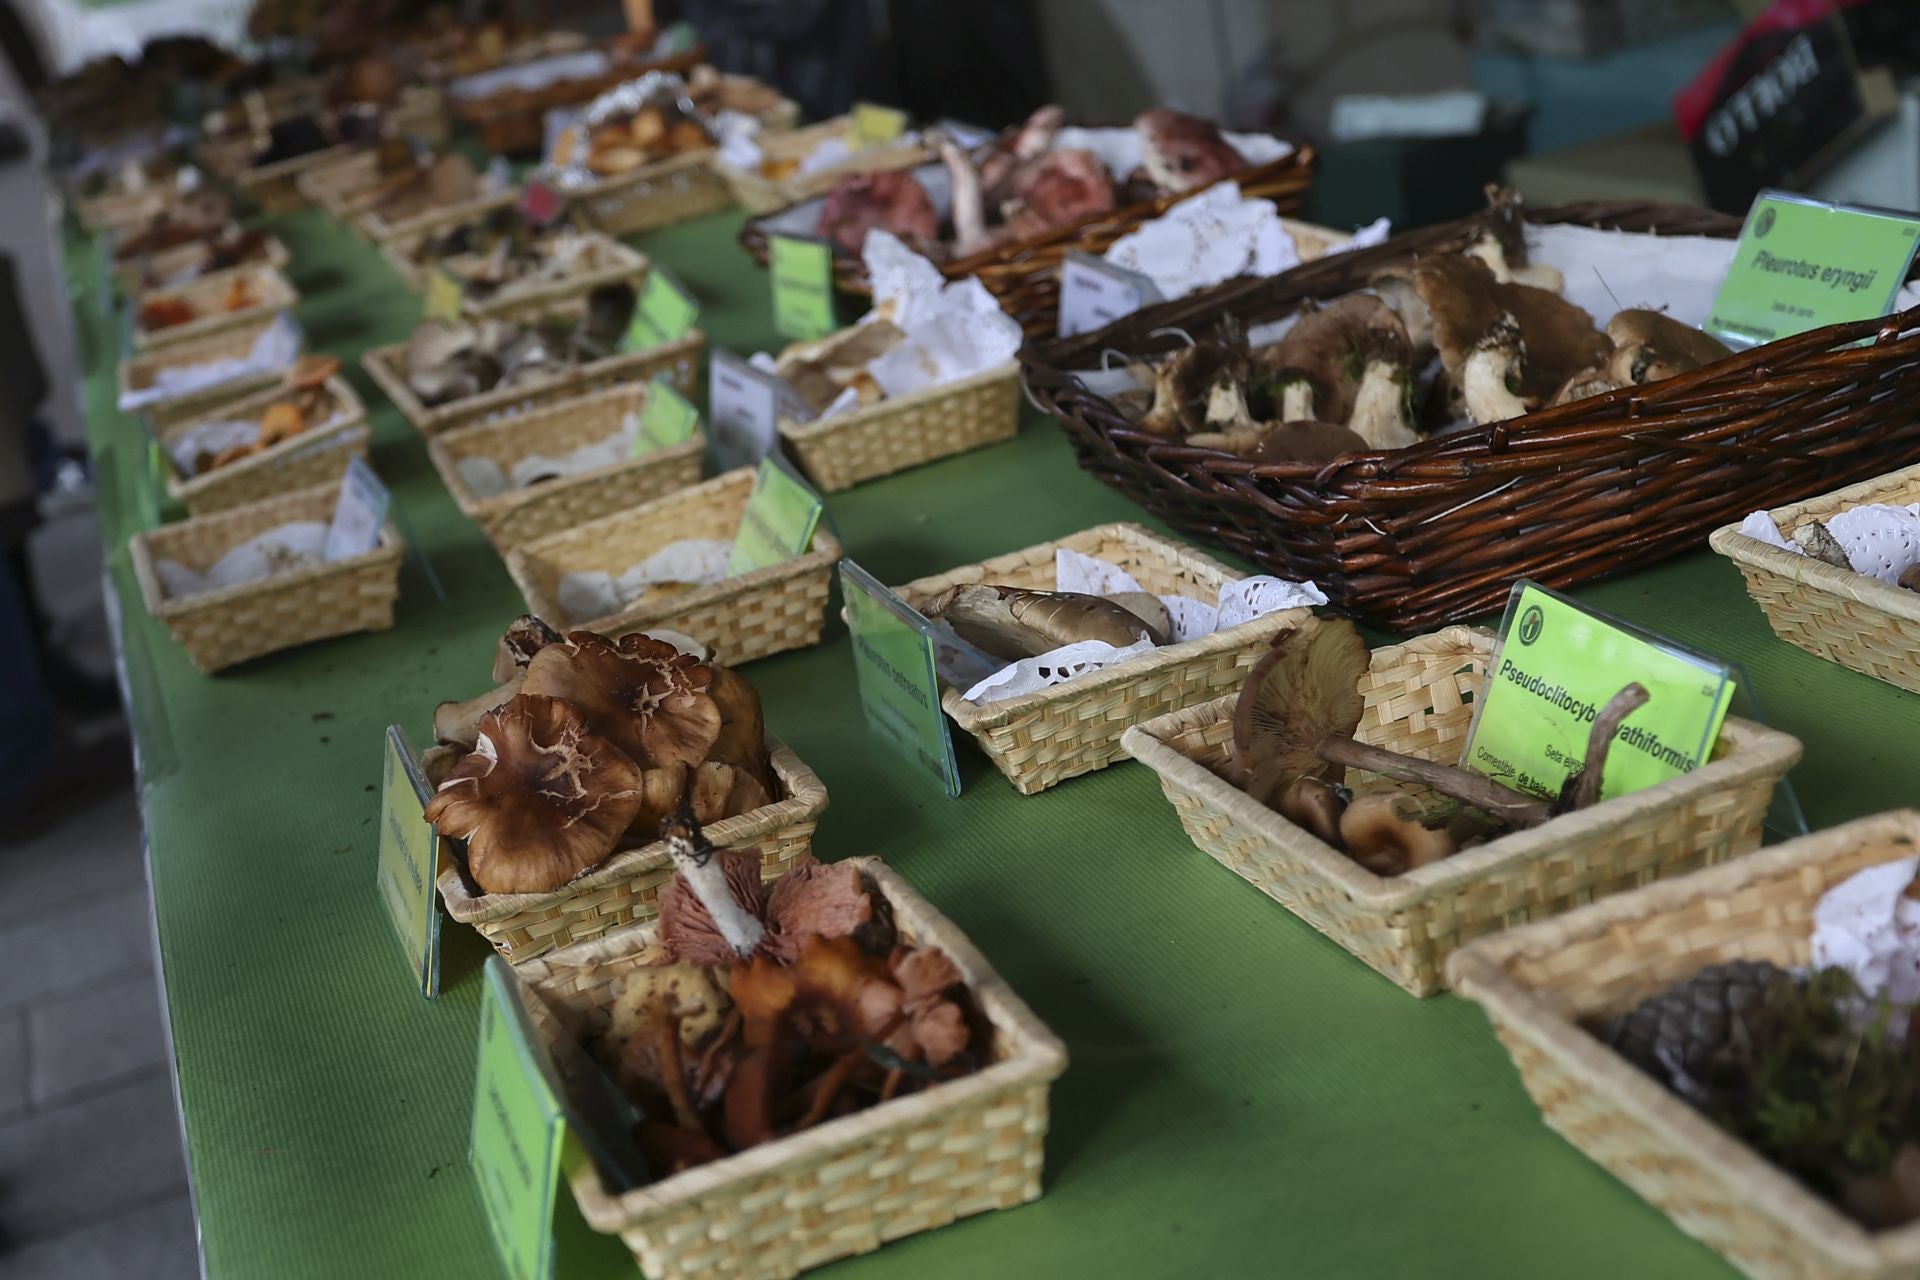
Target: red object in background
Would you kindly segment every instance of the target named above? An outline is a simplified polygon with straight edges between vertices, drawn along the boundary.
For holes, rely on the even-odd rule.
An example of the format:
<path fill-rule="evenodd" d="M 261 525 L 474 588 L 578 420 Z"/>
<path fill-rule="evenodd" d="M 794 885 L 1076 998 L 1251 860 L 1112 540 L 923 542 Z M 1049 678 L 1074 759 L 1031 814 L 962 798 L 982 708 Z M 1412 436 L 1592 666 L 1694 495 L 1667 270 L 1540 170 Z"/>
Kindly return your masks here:
<path fill-rule="evenodd" d="M 520 207 L 523 218 L 532 226 L 543 228 L 550 225 L 560 217 L 565 208 L 564 198 L 543 182 L 533 180 L 528 182 L 523 192 Z"/>

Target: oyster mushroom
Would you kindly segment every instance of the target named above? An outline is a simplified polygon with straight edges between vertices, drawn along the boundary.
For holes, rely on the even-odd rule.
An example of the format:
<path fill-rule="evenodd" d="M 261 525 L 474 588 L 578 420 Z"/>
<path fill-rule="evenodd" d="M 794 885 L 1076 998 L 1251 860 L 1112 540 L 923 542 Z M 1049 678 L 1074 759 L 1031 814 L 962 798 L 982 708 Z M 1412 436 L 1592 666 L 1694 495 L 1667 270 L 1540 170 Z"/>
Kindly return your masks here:
<path fill-rule="evenodd" d="M 1282 633 L 1248 673 L 1233 711 L 1230 764 L 1233 780 L 1254 799 L 1275 809 L 1287 788 L 1302 777 L 1333 781 L 1334 767 L 1316 754 L 1317 745 L 1330 735 L 1348 736 L 1358 727 L 1364 706 L 1357 686 L 1369 668 L 1369 653 L 1356 628 L 1344 621 L 1311 621 L 1297 629 Z"/>
<path fill-rule="evenodd" d="M 927 617 L 944 620 L 965 640 L 998 657 L 1015 660 L 1038 655 L 1077 641 L 1098 640 L 1123 648 L 1145 636 L 1158 646 L 1166 643 L 1165 632 L 1155 633 L 1143 619 L 1124 607 L 1100 597 L 1071 592 L 1050 592 L 984 584 L 952 586 L 926 602 L 921 609 Z"/>
<path fill-rule="evenodd" d="M 1340 837 L 1350 857 L 1377 875 L 1392 876 L 1438 861 L 1457 851 L 1454 840 L 1445 828 L 1427 828 L 1416 817 L 1406 812 L 1402 797 L 1392 792 L 1380 792 L 1356 798 L 1341 814 L 1339 826 Z"/>
<path fill-rule="evenodd" d="M 1617 312 L 1608 323 L 1606 333 L 1616 346 L 1607 368 L 1616 386 L 1639 385 L 1660 381 L 1700 368 L 1732 355 L 1731 349 L 1711 335 L 1655 310 L 1630 309 Z"/>
<path fill-rule="evenodd" d="M 1381 298 L 1358 293 L 1303 313 L 1282 340 L 1254 355 L 1256 369 L 1271 370 L 1281 385 L 1281 419 L 1345 423 L 1371 447 L 1382 449 L 1403 447 L 1418 441 L 1408 417 L 1411 348 L 1405 324 Z"/>
<path fill-rule="evenodd" d="M 445 776 L 424 814 L 445 835 L 466 840 L 469 874 L 485 893 L 536 893 L 552 891 L 609 856 L 638 810 L 640 770 L 613 742 L 589 732 L 581 713 L 562 699 L 521 694 L 481 719 L 475 748 Z"/>
<path fill-rule="evenodd" d="M 522 692 L 566 699 L 576 707 L 592 730 L 614 744 L 642 769 L 701 764 L 720 735 L 724 716 L 708 690 L 713 681 L 712 668 L 643 633 L 628 634 L 615 643 L 590 631 L 573 631 L 536 652 L 527 665 Z"/>
<path fill-rule="evenodd" d="M 515 672 L 523 672 L 534 655 L 541 649 L 561 639 L 560 633 L 543 620 L 531 614 L 524 614 L 515 620 L 502 635 L 497 644 L 492 674 L 495 681 L 503 683 L 513 678 Z"/>
<path fill-rule="evenodd" d="M 522 690 L 524 671 L 516 670 L 508 673 L 497 687 L 473 698 L 462 701 L 445 701 L 436 706 L 433 716 L 433 725 L 436 743 L 469 751 L 475 748 L 481 722 L 486 716 L 518 695 Z"/>
<path fill-rule="evenodd" d="M 1163 192 L 1183 192 L 1205 187 L 1245 168 L 1248 162 L 1224 137 L 1216 123 L 1162 106 L 1141 113 L 1132 123 L 1144 146 L 1143 165 L 1156 188 Z"/>

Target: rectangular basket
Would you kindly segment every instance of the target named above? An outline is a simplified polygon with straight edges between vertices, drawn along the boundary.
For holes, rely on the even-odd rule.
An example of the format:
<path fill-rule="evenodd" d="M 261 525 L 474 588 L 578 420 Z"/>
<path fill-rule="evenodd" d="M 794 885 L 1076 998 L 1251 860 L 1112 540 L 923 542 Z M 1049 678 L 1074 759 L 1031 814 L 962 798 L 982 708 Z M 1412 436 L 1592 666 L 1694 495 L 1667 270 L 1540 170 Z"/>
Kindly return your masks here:
<path fill-rule="evenodd" d="M 557 948 L 598 938 L 610 931 L 656 918 L 658 891 L 675 871 L 664 840 L 615 853 L 607 862 L 550 893 L 488 894 L 478 892 L 461 871 L 456 853 L 442 838 L 436 884 L 450 917 L 477 930 L 507 961 L 517 965 Z M 813 831 L 829 800 L 822 781 L 784 744 L 769 736 L 771 763 L 784 795 L 764 807 L 706 826 L 706 835 L 717 847 L 759 847 L 764 878 L 772 879 L 810 855 Z"/>
<path fill-rule="evenodd" d="M 430 437 L 472 423 L 494 420 L 616 385 L 648 382 L 657 374 L 666 374 L 680 392 L 691 397 L 706 337 L 703 331 L 696 329 L 677 342 L 633 352 L 618 353 L 600 360 L 569 366 L 563 372 L 542 381 L 503 388 L 429 407 L 422 403 L 405 380 L 405 342 L 369 349 L 362 357 L 363 368 L 421 435 Z"/>
<path fill-rule="evenodd" d="M 1732 523 L 1713 532 L 1710 547 L 1734 562 L 1778 637 L 1816 656 L 1912 692 L 1920 692 L 1920 593 L 1749 538 Z M 1848 509 L 1876 503 L 1903 507 L 1920 500 L 1920 466 L 1913 466 L 1769 512 L 1784 536 L 1811 520 L 1826 521 Z"/>
<path fill-rule="evenodd" d="M 508 187 L 502 191 L 443 206 L 406 218 L 394 220 L 384 216 L 378 207 L 368 208 L 358 215 L 357 226 L 368 239 L 384 249 L 388 242 L 426 236 L 443 228 L 482 218 L 495 210 L 516 204 L 523 195 L 519 187 Z M 409 281 L 417 272 L 416 268 L 412 273 L 402 273 Z"/>
<path fill-rule="evenodd" d="M 965 935 L 878 858 L 853 859 L 889 903 L 899 932 L 916 945 L 938 948 L 954 959 L 993 1037 L 993 1062 L 979 1072 L 835 1120 L 620 1195 L 610 1194 L 590 1161 L 570 1172 L 570 1181 L 583 1215 L 594 1229 L 622 1236 L 648 1280 L 778 1280 L 977 1213 L 1018 1206 L 1041 1196 L 1050 1085 L 1067 1067 L 1066 1049 L 997 974 Z M 581 1036 L 604 1032 L 615 988 L 628 971 L 647 962 L 655 930 L 641 927 L 552 954 L 517 970 L 533 1020 L 554 1052 L 576 1051 Z"/>
<path fill-rule="evenodd" d="M 293 520 L 330 521 L 340 486 L 336 481 L 134 534 L 128 547 L 146 609 L 166 626 L 200 671 L 208 673 L 273 652 L 331 637 L 392 627 L 401 552 L 400 536 L 389 520 L 374 551 L 355 557 L 182 599 L 167 597 L 153 564 L 169 557 L 203 570 L 245 539 Z"/>
<path fill-rule="evenodd" d="M 148 255 L 118 261 L 111 269 L 115 284 L 122 294 L 133 295 L 142 291 L 142 282 L 148 279 L 163 282 L 192 272 L 191 280 L 197 281 L 219 273 L 205 270 L 212 258 L 212 250 L 205 240 L 196 240 Z M 290 261 L 290 255 L 284 243 L 276 236 L 269 236 L 263 241 L 259 258 L 246 260 L 220 271 L 243 269 L 262 264 L 284 271 Z"/>
<path fill-rule="evenodd" d="M 1772 1280 L 1878 1280 L 1920 1274 L 1920 1223 L 1876 1234 L 1861 1226 L 1603 1044 L 1580 1024 L 1611 1017 L 1717 963 L 1765 959 L 1788 969 L 1809 964 L 1812 911 L 1825 891 L 1863 869 L 1920 854 L 1920 812 L 1902 810 L 1848 823 L 1676 881 L 1664 882 L 1476 943 L 1455 955 L 1447 968 L 1454 989 L 1482 1006 L 1549 1127 L 1747 1275 Z"/>
<path fill-rule="evenodd" d="M 803 175 L 773 178 L 757 170 L 745 170 L 717 161 L 718 168 L 732 192 L 734 201 L 753 214 L 767 213 L 804 199 L 826 193 L 844 176 L 910 167 L 929 161 L 930 151 L 916 139 L 902 139 L 854 150 L 841 163 Z M 852 115 L 844 115 L 759 141 L 764 161 L 802 161 L 823 141 L 847 136 L 853 128 Z"/>
<path fill-rule="evenodd" d="M 416 84 L 402 88 L 399 102 L 388 110 L 385 125 L 390 135 L 406 138 L 416 138 L 431 147 L 443 147 L 450 137 L 451 119 L 444 95 L 440 89 L 432 85 Z"/>
<path fill-rule="evenodd" d="M 806 424 L 782 419 L 778 431 L 816 487 L 825 492 L 834 492 L 905 469 L 1015 437 L 1018 427 L 1017 363 L 1013 362 L 971 377 Z"/>
<path fill-rule="evenodd" d="M 305 203 L 320 209 L 339 221 L 347 220 L 349 206 L 353 200 L 372 189 L 381 180 L 379 147 L 361 149 L 342 160 L 317 167 L 302 173 L 296 178 L 296 186 Z"/>
<path fill-rule="evenodd" d="M 461 313 L 470 320 L 495 319 L 515 320 L 538 317 L 572 303 L 583 303 L 589 292 L 603 285 L 629 283 L 638 291 L 651 264 L 645 254 L 601 232 L 577 232 L 573 234 L 590 244 L 599 264 L 556 280 L 512 284 L 484 298 L 463 295 Z M 468 254 L 442 260 L 442 266 L 463 282 L 483 264 L 483 255 Z"/>
<path fill-rule="evenodd" d="M 165 209 L 171 202 L 175 194 L 169 185 L 147 187 L 136 191 L 110 191 L 98 195 L 78 197 L 74 202 L 75 213 L 84 229 L 95 235 L 144 222 Z"/>
<path fill-rule="evenodd" d="M 370 438 L 364 405 L 344 378 L 333 377 L 324 384 L 321 405 L 330 411 L 328 419 L 296 436 L 220 468 L 197 475 L 181 474 L 163 448 L 168 495 L 185 505 L 190 515 L 202 515 L 322 484 L 337 484 L 353 456 L 365 456 Z M 242 420 L 255 418 L 287 394 L 283 387 L 275 386 L 173 424 L 160 435 L 163 446 L 194 425 L 211 420 Z"/>
<path fill-rule="evenodd" d="M 695 46 L 664 58 L 630 61 L 617 58 L 600 74 L 556 81 L 536 89 L 505 88 L 483 97 L 464 97 L 458 92 L 459 80 L 450 86 L 451 112 L 477 134 L 486 151 L 500 155 L 523 155 L 539 152 L 545 139 L 544 120 L 548 111 L 584 105 L 601 93 L 651 71 L 685 73 L 705 59 L 705 44 Z"/>
<path fill-rule="evenodd" d="M 1230 753 L 1235 694 L 1139 725 L 1126 733 L 1125 749 L 1155 771 L 1184 828 L 1198 847 L 1406 990 L 1421 997 L 1442 990 L 1445 957 L 1474 937 L 1558 914 L 1598 898 L 1751 853 L 1760 846 L 1773 789 L 1802 754 L 1796 738 L 1729 716 L 1712 759 L 1690 774 L 1514 832 L 1400 876 L 1378 877 L 1224 779 Z M 1365 709 L 1356 737 L 1369 744 L 1442 763 L 1455 764 L 1463 751 L 1494 643 L 1489 632 L 1456 627 L 1375 651 L 1361 688 Z"/>
<path fill-rule="evenodd" d="M 791 559 L 594 620 L 569 619 L 556 601 L 560 577 L 575 571 L 621 572 L 667 545 L 685 539 L 733 540 L 754 485 L 756 471 L 744 467 L 637 507 L 524 544 L 506 555 L 508 568 L 530 611 L 561 630 L 588 629 L 612 636 L 653 628 L 675 629 L 711 646 L 717 660 L 732 666 L 820 642 L 830 587 L 843 548 L 823 527 L 815 531 L 809 550 Z"/>
<path fill-rule="evenodd" d="M 273 265 L 259 264 L 218 272 L 181 285 L 148 291 L 135 298 L 132 339 L 135 350 L 143 352 L 171 348 L 235 329 L 258 328 L 257 323 L 298 306 L 299 296 L 289 281 Z M 150 303 L 178 299 L 194 309 L 195 319 L 158 329 L 149 329 L 140 322 L 140 312 Z M 222 309 L 225 296 L 236 281 L 242 281 L 255 302 L 231 311 Z"/>
<path fill-rule="evenodd" d="M 971 735 L 1021 794 L 1030 795 L 1123 758 L 1122 734 L 1130 725 L 1239 689 L 1247 672 L 1280 633 L 1308 620 L 1308 609 L 1283 610 L 1207 636 L 1161 647 L 1153 652 L 1036 692 L 985 704 L 967 702 L 959 689 L 942 684 L 942 707 L 958 728 Z M 1222 586 L 1244 577 L 1198 551 L 1131 523 L 1108 524 L 893 588 L 915 608 L 952 585 L 979 583 L 1054 590 L 1056 550 L 1062 546 L 1122 567 L 1153 594 L 1187 594 L 1211 603 Z"/>
<path fill-rule="evenodd" d="M 486 457 L 508 470 L 528 454 L 565 452 L 613 435 L 627 413 L 641 413 L 648 397 L 648 383 L 631 381 L 496 421 L 477 423 L 430 438 L 427 453 L 462 512 L 482 528 L 501 552 L 647 502 L 699 482 L 706 438 L 701 433 L 678 445 L 484 498 L 474 494 L 457 466 L 466 458 Z"/>
<path fill-rule="evenodd" d="M 286 214 L 308 207 L 311 202 L 298 186 L 301 176 L 351 159 L 368 148 L 364 142 L 343 143 L 265 165 L 246 165 L 234 178 L 235 185 L 255 202 L 261 212 L 268 214 Z"/>
<path fill-rule="evenodd" d="M 117 373 L 119 393 L 149 388 L 159 370 L 247 357 L 260 333 L 274 320 L 268 317 L 204 338 L 192 340 L 121 359 Z M 147 415 L 156 430 L 263 389 L 280 384 L 279 373 L 249 375 L 152 403 L 139 410 Z"/>
<path fill-rule="evenodd" d="M 1752 349 L 1686 375 L 1427 439 L 1404 449 L 1353 454 L 1332 462 L 1262 464 L 1143 433 L 1115 404 L 1081 384 L 1073 371 L 1151 358 L 1185 341 L 1175 332 L 1207 336 L 1229 316 L 1250 328 L 1360 288 L 1376 273 L 1416 255 L 1458 252 L 1515 207 L 1503 202 L 1485 213 L 1310 263 L 1265 280 L 1243 280 L 1135 313 L 1096 333 L 1029 345 L 1020 355 L 1026 389 L 1065 429 L 1083 467 L 1174 527 L 1281 576 L 1319 583 L 1341 613 L 1406 634 L 1499 611 L 1518 576 L 1563 589 L 1695 550 L 1713 529 L 1759 508 L 1816 494 L 1920 460 L 1920 417 L 1901 408 L 1920 393 L 1920 311 L 1817 329 Z M 1668 235 L 1736 236 L 1740 221 L 1711 211 L 1662 204 L 1609 202 L 1524 211 L 1525 221 Z"/>

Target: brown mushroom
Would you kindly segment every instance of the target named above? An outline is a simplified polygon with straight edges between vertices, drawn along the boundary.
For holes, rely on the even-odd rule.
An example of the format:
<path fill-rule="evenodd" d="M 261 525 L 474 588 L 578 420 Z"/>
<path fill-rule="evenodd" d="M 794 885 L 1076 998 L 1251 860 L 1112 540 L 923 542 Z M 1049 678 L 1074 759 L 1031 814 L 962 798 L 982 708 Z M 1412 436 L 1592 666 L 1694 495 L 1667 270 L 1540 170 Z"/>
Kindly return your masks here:
<path fill-rule="evenodd" d="M 1822 521 L 1815 519 L 1806 522 L 1793 530 L 1789 540 L 1809 557 L 1842 569 L 1853 570 L 1851 559 L 1843 545 L 1834 537 Z"/>
<path fill-rule="evenodd" d="M 1389 791 L 1358 797 L 1347 806 L 1340 819 L 1340 835 L 1349 856 L 1365 868 L 1381 876 L 1397 875 L 1443 859 L 1456 851 L 1453 839 L 1444 828 L 1427 828 L 1404 810 L 1403 797 Z"/>
<path fill-rule="evenodd" d="M 1564 289 L 1564 274 L 1549 264 L 1530 264 L 1527 260 L 1524 238 L 1518 223 L 1498 221 L 1461 252 L 1466 256 L 1475 258 L 1486 264 L 1497 282 L 1504 284 L 1516 283 L 1557 293 Z"/>
<path fill-rule="evenodd" d="M 644 770 L 675 764 L 696 765 L 706 758 L 723 728 L 722 712 L 709 692 L 714 677 L 712 668 L 641 632 L 624 636 L 616 644 L 593 632 L 573 631 L 536 652 L 527 665 L 523 692 L 567 699 L 577 707 L 592 731 L 608 739 Z"/>
<path fill-rule="evenodd" d="M 1404 405 L 1404 388 L 1410 351 L 1406 325 L 1380 297 L 1354 293 L 1326 305 L 1302 311 L 1291 328 L 1277 343 L 1253 353 L 1255 373 L 1269 375 L 1280 388 L 1281 413 L 1284 422 L 1304 419 L 1343 423 L 1351 420 L 1369 382 L 1396 387 L 1392 398 Z"/>
<path fill-rule="evenodd" d="M 1222 406 L 1213 399 L 1215 386 L 1243 387 L 1251 370 L 1243 336 L 1231 331 L 1221 339 L 1199 342 L 1168 355 L 1152 368 L 1153 397 L 1149 407 L 1138 424 L 1143 431 L 1167 437 L 1179 437 L 1205 428 L 1210 410 L 1218 418 Z"/>
<path fill-rule="evenodd" d="M 1233 714 L 1231 765 L 1233 781 L 1256 800 L 1275 809 L 1284 790 L 1298 778 L 1332 779 L 1334 768 L 1316 755 L 1317 744 L 1328 735 L 1350 736 L 1358 726 L 1364 706 L 1358 687 L 1369 667 L 1369 653 L 1354 624 L 1343 619 L 1312 620 L 1277 637 L 1271 649 L 1255 663 L 1242 686 Z"/>
<path fill-rule="evenodd" d="M 1158 596 L 1146 591 L 1131 591 L 1109 594 L 1105 599 L 1126 609 L 1144 622 L 1152 634 L 1171 637 L 1174 630 L 1173 620 L 1167 606 Z"/>
<path fill-rule="evenodd" d="M 1611 343 L 1584 310 L 1551 292 L 1518 284 L 1499 285 L 1481 261 L 1457 256 L 1423 259 L 1413 268 L 1413 284 L 1431 314 L 1436 346 L 1449 379 L 1463 396 L 1468 414 L 1477 423 L 1495 422 L 1518 416 L 1551 400 L 1578 371 L 1603 363 L 1610 355 Z"/>
<path fill-rule="evenodd" d="M 1920 591 L 1920 562 L 1904 570 L 1898 577 L 1895 583 L 1898 587 L 1912 591 Z"/>
<path fill-rule="evenodd" d="M 1369 444 L 1348 427 L 1316 421 L 1292 421 L 1268 424 L 1253 431 L 1196 434 L 1185 441 L 1190 446 L 1216 449 L 1264 463 L 1306 462 L 1330 461 L 1344 455 L 1368 451 Z"/>
<path fill-rule="evenodd" d="M 522 692 L 524 672 L 511 672 L 496 688 L 464 701 L 446 701 L 437 705 L 432 719 L 436 742 L 470 751 L 475 747 L 481 719 Z"/>
<path fill-rule="evenodd" d="M 523 672 L 532 658 L 540 649 L 561 639 L 560 633 L 543 620 L 530 614 L 525 614 L 516 619 L 502 635 L 497 643 L 492 675 L 496 682 L 504 683 L 512 678 L 516 672 Z"/>
<path fill-rule="evenodd" d="M 1716 338 L 1657 310 L 1630 309 L 1617 312 L 1608 323 L 1606 333 L 1616 346 L 1607 368 L 1617 386 L 1638 385 L 1660 381 L 1700 368 L 1732 355 L 1731 350 Z"/>
<path fill-rule="evenodd" d="M 466 840 L 469 874 L 485 893 L 536 893 L 552 891 L 608 857 L 628 828 L 639 805 L 640 770 L 613 742 L 589 732 L 580 712 L 561 699 L 522 694 L 481 719 L 475 748 L 447 774 L 424 813 L 443 835 Z"/>
<path fill-rule="evenodd" d="M 1574 374 L 1554 395 L 1549 403 L 1556 406 L 1575 402 L 1613 391 L 1619 386 L 1604 366 L 1590 366 Z"/>
<path fill-rule="evenodd" d="M 1337 848 L 1341 847 L 1340 821 L 1345 805 L 1339 788 L 1320 777 L 1299 777 L 1282 789 L 1274 806 L 1283 817 L 1310 832 L 1323 841 Z"/>
<path fill-rule="evenodd" d="M 722 664 L 709 663 L 712 679 L 708 692 L 720 712 L 721 728 L 707 754 L 708 760 L 731 765 L 752 779 L 769 799 L 778 794 L 778 782 L 773 772 L 767 746 L 764 716 L 758 694 L 746 679 Z"/>
<path fill-rule="evenodd" d="M 1097 640 L 1125 648 L 1145 636 L 1158 646 L 1166 643 L 1165 632 L 1155 633 L 1143 619 L 1124 607 L 1101 597 L 1069 592 L 1050 592 L 987 584 L 964 584 L 951 587 L 924 603 L 921 611 L 928 617 L 946 621 L 963 639 L 996 656 L 1015 660 L 1038 655 L 1077 641 Z"/>

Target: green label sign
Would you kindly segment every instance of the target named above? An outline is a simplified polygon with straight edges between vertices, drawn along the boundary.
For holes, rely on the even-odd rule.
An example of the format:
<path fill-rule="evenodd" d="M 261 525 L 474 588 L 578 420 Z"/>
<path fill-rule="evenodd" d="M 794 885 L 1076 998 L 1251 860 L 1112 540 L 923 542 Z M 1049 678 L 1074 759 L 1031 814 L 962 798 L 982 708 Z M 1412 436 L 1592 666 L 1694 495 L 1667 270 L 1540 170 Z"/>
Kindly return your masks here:
<path fill-rule="evenodd" d="M 1731 267 L 1704 328 L 1735 348 L 1750 347 L 1828 325 L 1886 315 L 1892 308 L 1920 245 L 1920 220 L 1901 214 L 1820 202 L 1776 192 L 1765 192 L 1755 201 L 1746 220 Z"/>
<path fill-rule="evenodd" d="M 645 281 L 639 293 L 633 317 L 623 344 L 623 351 L 638 351 L 679 341 L 693 329 L 699 314 L 699 304 L 688 291 L 663 268 L 654 265 L 649 267 Z"/>
<path fill-rule="evenodd" d="M 728 574 L 736 575 L 780 563 L 806 551 L 825 506 L 822 500 L 810 487 L 769 457 L 761 462 L 755 485 L 746 505 L 729 560 Z"/>
<path fill-rule="evenodd" d="M 936 671 L 935 643 L 928 620 L 850 559 L 841 561 L 840 571 L 847 621 L 853 645 L 859 694 L 868 725 L 900 747 L 910 761 L 951 798 L 960 795 L 960 781 Z"/>
<path fill-rule="evenodd" d="M 856 149 L 885 144 L 898 139 L 906 130 L 908 117 L 905 111 L 868 102 L 854 104 L 851 115 L 853 144 Z"/>
<path fill-rule="evenodd" d="M 421 812 L 432 794 L 401 727 L 390 724 L 385 735 L 385 751 L 377 866 L 377 887 L 422 995 L 431 999 L 440 992 L 440 916 L 436 899 L 437 833 Z"/>
<path fill-rule="evenodd" d="M 1601 798 L 1619 797 L 1691 771 L 1709 758 L 1735 689 L 1729 666 L 1587 611 L 1566 598 L 1524 580 L 1514 590 L 1463 764 L 1513 787 L 1541 797 L 1557 796 L 1567 777 L 1582 766 L 1596 714 L 1626 685 L 1637 682 L 1649 691 L 1649 701 L 1624 721 L 1607 756 Z"/>
<path fill-rule="evenodd" d="M 550 1280 L 554 1270 L 552 1219 L 566 1128 L 548 1053 L 532 1028 L 509 967 L 496 955 L 486 961 L 470 1156 L 493 1239 L 510 1280 Z"/>
<path fill-rule="evenodd" d="M 775 329 L 785 336 L 806 341 L 823 336 L 838 327 L 834 311 L 831 249 L 822 242 L 775 235 L 770 244 L 770 263 Z"/>
<path fill-rule="evenodd" d="M 425 316 L 450 322 L 457 321 L 461 315 L 464 291 L 459 281 L 443 267 L 433 266 L 427 272 L 423 308 Z"/>
<path fill-rule="evenodd" d="M 638 431 L 633 442 L 632 453 L 637 456 L 679 445 L 691 438 L 698 426 L 699 414 L 695 406 L 682 395 L 665 374 L 658 374 L 651 380 L 646 401 L 641 412 Z"/>

